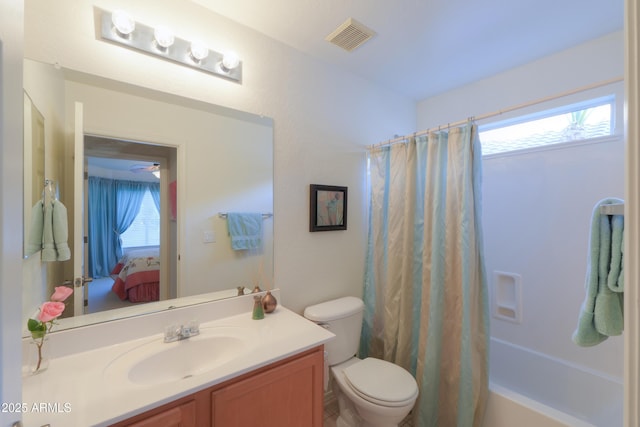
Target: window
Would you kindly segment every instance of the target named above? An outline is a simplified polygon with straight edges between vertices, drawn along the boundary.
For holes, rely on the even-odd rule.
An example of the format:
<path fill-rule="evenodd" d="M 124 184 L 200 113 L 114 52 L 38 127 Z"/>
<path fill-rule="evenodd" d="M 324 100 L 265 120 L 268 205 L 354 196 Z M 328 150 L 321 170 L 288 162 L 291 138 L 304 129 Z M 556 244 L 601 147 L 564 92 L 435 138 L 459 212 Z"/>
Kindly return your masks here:
<path fill-rule="evenodd" d="M 488 155 L 543 146 L 612 135 L 613 128 L 614 96 L 590 101 L 586 103 L 576 104 L 558 109 L 550 110 L 533 115 L 525 116 L 504 122 L 481 126 L 479 135 L 482 146 L 483 155 Z"/>
<path fill-rule="evenodd" d="M 121 234 L 122 244 L 123 248 L 151 246 L 158 246 L 160 233 L 160 217 L 154 201 L 149 190 L 146 190 L 143 199 L 140 210 L 134 221 L 131 225 L 125 232 Z"/>

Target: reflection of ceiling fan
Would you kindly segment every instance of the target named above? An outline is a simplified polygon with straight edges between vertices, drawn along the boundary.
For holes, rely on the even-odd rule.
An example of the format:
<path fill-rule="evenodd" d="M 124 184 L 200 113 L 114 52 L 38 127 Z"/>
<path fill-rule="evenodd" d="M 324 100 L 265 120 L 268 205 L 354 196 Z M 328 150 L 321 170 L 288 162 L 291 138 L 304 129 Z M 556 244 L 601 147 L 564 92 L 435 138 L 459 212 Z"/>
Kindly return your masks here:
<path fill-rule="evenodd" d="M 152 164 L 136 164 L 131 166 L 130 169 L 131 172 L 138 173 L 144 172 L 145 173 L 152 173 L 156 178 L 160 179 L 160 167 L 159 163 L 154 163 Z"/>
<path fill-rule="evenodd" d="M 154 163 L 152 164 L 137 164 L 133 165 L 130 167 L 130 171 L 135 173 L 148 172 L 155 172 L 159 171 L 160 167 L 159 163 Z"/>

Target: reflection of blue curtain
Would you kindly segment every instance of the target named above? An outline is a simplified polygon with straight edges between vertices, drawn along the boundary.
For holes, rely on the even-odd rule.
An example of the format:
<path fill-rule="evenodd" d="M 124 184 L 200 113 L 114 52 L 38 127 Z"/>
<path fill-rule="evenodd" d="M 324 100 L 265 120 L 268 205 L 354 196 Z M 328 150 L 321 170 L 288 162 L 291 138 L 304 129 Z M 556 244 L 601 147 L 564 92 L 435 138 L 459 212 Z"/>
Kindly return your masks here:
<path fill-rule="evenodd" d="M 370 155 L 370 187 L 369 232 L 364 289 L 365 308 L 360 355 L 382 358 L 402 366 L 414 374 L 420 390 L 414 413 L 414 424 L 422 427 L 453 426 L 477 427 L 481 425 L 488 392 L 488 351 L 489 329 L 487 286 L 483 250 L 481 220 L 481 154 L 476 125 L 414 138 L 407 143 L 373 149 Z"/>
<path fill-rule="evenodd" d="M 96 177 L 89 177 L 88 218 L 88 229 L 90 238 L 88 242 L 88 271 L 91 277 L 107 277 L 122 255 L 122 244 L 120 235 L 127 230 L 138 214 L 146 189 L 150 190 L 152 195 L 157 194 L 159 203 L 159 184 L 153 183 L 114 180 Z"/>
<path fill-rule="evenodd" d="M 160 212 L 160 184 L 158 183 L 149 183 L 149 187 L 148 187 L 155 204 L 157 211 Z"/>
<path fill-rule="evenodd" d="M 126 231 L 135 219 L 139 212 L 143 197 L 149 185 L 149 183 L 129 181 L 115 181 L 116 193 L 116 203 L 115 207 L 116 213 L 116 221 L 114 231 L 117 236 L 115 249 L 116 257 L 121 258 L 123 254 L 122 249 L 122 242 L 120 235 Z"/>
<path fill-rule="evenodd" d="M 108 276 L 111 270 L 117 263 L 117 258 L 115 250 L 118 238 L 114 231 L 116 220 L 116 192 L 114 180 L 96 177 L 89 177 L 88 206 L 88 234 L 90 238 L 88 242 L 88 272 L 91 277 L 99 277 Z"/>

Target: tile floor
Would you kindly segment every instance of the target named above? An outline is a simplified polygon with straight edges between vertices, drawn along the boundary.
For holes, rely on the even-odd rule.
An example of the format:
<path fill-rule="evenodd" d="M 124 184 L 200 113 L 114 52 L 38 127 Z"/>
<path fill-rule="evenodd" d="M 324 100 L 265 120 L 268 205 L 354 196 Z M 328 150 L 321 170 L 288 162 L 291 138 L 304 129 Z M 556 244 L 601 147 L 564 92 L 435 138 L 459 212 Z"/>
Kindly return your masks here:
<path fill-rule="evenodd" d="M 337 401 L 334 396 L 330 392 L 325 396 L 324 409 L 324 427 L 336 427 L 336 422 L 338 415 L 338 405 Z M 413 419 L 410 413 L 399 425 L 399 427 L 413 427 Z"/>

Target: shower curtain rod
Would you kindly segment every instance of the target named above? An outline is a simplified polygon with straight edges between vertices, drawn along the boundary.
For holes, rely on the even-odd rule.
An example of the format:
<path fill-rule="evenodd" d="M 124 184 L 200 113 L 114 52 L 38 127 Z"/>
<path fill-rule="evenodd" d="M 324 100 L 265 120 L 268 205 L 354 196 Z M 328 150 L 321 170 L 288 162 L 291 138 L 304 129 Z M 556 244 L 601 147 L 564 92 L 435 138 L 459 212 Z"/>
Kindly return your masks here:
<path fill-rule="evenodd" d="M 520 109 L 568 96 L 588 90 L 623 81 L 623 77 L 619 77 L 595 83 L 549 96 L 510 107 L 489 113 L 477 116 L 472 116 L 466 119 L 431 128 L 408 135 L 399 137 L 371 145 L 367 148 L 372 149 L 407 141 L 411 137 L 421 136 L 432 132 L 459 126 L 472 121 L 482 120 Z"/>

